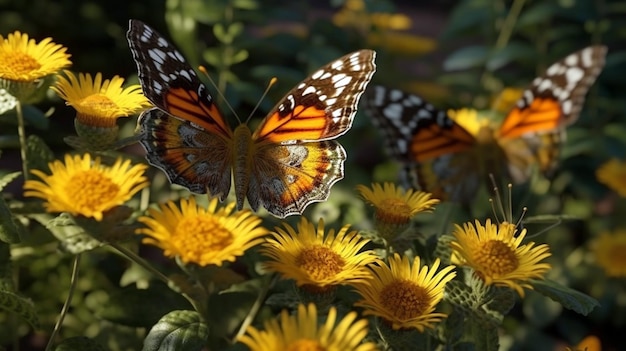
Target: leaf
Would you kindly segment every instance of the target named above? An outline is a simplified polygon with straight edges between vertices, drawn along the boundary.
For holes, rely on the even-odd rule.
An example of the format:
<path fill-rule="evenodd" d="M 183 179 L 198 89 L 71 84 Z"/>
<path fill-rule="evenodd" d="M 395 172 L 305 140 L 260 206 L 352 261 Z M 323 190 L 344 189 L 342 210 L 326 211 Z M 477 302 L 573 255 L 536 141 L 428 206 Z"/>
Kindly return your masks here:
<path fill-rule="evenodd" d="M 209 328 L 202 320 L 200 314 L 194 311 L 182 310 L 178 310 L 169 313 L 161 318 L 152 328 L 144 341 L 142 351 L 166 351 L 170 350 L 185 351 L 195 351 L 203 349 L 209 336 Z"/>
<path fill-rule="evenodd" d="M 139 289 L 134 286 L 128 286 L 111 292 L 108 303 L 100 307 L 103 307 L 97 312 L 99 316 L 112 322 L 134 327 L 148 327 L 152 326 L 165 314 L 171 311 L 189 308 L 189 303 L 180 295 L 176 293 L 163 284 L 155 282 L 146 289 Z"/>
<path fill-rule="evenodd" d="M 0 191 L 1 191 L 10 183 L 21 175 L 21 172 L 12 172 L 14 173 L 5 174 L 4 176 L 0 177 Z"/>
<path fill-rule="evenodd" d="M 512 42 L 503 48 L 495 51 L 491 53 L 487 61 L 486 66 L 489 71 L 495 71 L 512 62 L 532 59 L 535 55 L 535 50 L 531 45 L 521 42 Z"/>
<path fill-rule="evenodd" d="M 445 71 L 462 70 L 484 66 L 489 54 L 489 49 L 485 46 L 479 45 L 475 45 L 462 48 L 454 52 L 447 57 L 443 64 L 443 67 Z"/>
<path fill-rule="evenodd" d="M 56 351 L 104 351 L 107 349 L 101 345 L 94 340 L 87 337 L 81 336 L 65 339 L 58 344 L 54 349 Z"/>
<path fill-rule="evenodd" d="M 557 283 L 551 280 L 546 279 L 544 280 L 531 280 L 534 290 L 551 299 L 559 303 L 564 307 L 586 316 L 595 308 L 599 306 L 599 302 L 590 296 L 570 288 Z"/>
<path fill-rule="evenodd" d="M 38 317 L 35 311 L 35 308 L 32 302 L 12 292 L 8 291 L 0 291 L 0 308 L 1 308 L 7 311 L 13 312 L 18 315 L 23 319 L 30 325 L 35 329 L 39 329 L 39 322 Z"/>
<path fill-rule="evenodd" d="M 55 159 L 54 155 L 52 151 L 42 139 L 35 135 L 30 135 L 27 140 L 27 165 L 29 170 L 36 169 L 40 170 L 46 174 L 49 170 L 48 162 L 49 163 Z"/>
<path fill-rule="evenodd" d="M 15 217 L 10 210 L 7 204 L 1 196 L 0 199 L 0 241 L 13 244 L 21 242 L 26 233 L 21 223 L 17 221 Z"/>

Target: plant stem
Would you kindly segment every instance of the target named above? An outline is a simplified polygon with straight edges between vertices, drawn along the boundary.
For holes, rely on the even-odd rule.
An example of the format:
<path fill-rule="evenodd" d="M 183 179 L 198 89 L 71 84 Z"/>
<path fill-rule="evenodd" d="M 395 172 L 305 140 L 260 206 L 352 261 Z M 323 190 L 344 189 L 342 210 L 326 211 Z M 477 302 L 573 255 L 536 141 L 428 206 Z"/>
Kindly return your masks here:
<path fill-rule="evenodd" d="M 506 17 L 501 29 L 498 37 L 495 44 L 495 50 L 500 49 L 504 47 L 508 42 L 511 36 L 517 20 L 525 3 L 525 0 L 515 0 L 512 5 L 507 16 Z"/>
<path fill-rule="evenodd" d="M 48 343 L 46 346 L 45 351 L 51 350 L 55 338 L 58 333 L 69 308 L 71 302 L 78 278 L 80 260 L 82 255 L 79 252 L 74 258 L 69 290 L 68 295 L 65 301 L 63 306 L 59 317 L 50 336 Z"/>
<path fill-rule="evenodd" d="M 109 243 L 109 245 L 115 249 L 128 259 L 131 261 L 136 263 L 153 274 L 159 279 L 169 286 L 172 286 L 172 282 L 168 277 L 158 270 L 152 266 L 142 258 L 138 255 L 132 251 L 126 248 L 115 243 Z M 205 311 L 198 305 L 197 301 L 184 292 L 180 292 L 184 298 L 188 300 L 195 310 L 201 314 Z"/>
<path fill-rule="evenodd" d="M 20 151 L 22 166 L 23 176 L 25 180 L 29 179 L 28 169 L 27 162 L 28 164 L 27 155 L 27 147 L 25 127 L 23 112 L 21 102 L 18 100 L 16 104 L 16 110 L 18 125 L 18 132 L 20 144 Z"/>

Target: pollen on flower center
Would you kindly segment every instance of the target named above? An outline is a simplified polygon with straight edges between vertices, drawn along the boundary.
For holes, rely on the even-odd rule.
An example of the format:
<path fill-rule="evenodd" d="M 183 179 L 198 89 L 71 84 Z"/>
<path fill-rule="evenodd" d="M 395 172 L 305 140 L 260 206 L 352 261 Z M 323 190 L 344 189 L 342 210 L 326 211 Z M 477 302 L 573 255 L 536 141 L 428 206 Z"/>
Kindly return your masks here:
<path fill-rule="evenodd" d="M 185 217 L 178 223 L 173 239 L 177 242 L 176 246 L 183 250 L 187 251 L 187 255 L 196 255 L 199 257 L 206 252 L 218 252 L 227 247 L 233 242 L 233 236 L 230 230 L 226 229 L 214 216 L 192 216 Z"/>
<path fill-rule="evenodd" d="M 298 339 L 288 345 L 285 349 L 285 351 L 324 351 L 327 349 L 321 345 L 318 341 L 311 339 Z"/>
<path fill-rule="evenodd" d="M 91 169 L 75 173 L 67 183 L 64 189 L 69 199 L 76 203 L 76 207 L 92 210 L 98 210 L 101 205 L 108 203 L 118 195 L 120 187 L 99 170 Z"/>
<path fill-rule="evenodd" d="M 490 240 L 484 244 L 476 255 L 476 260 L 479 265 L 493 274 L 506 274 L 514 271 L 519 265 L 519 261 L 514 251 L 504 242 L 496 240 Z"/>
<path fill-rule="evenodd" d="M 341 272 L 345 265 L 345 261 L 340 255 L 328 248 L 320 245 L 315 245 L 302 251 L 295 261 L 297 265 L 315 279 L 321 280 L 332 277 Z"/>
<path fill-rule="evenodd" d="M 377 207 L 376 218 L 386 223 L 397 223 L 399 224 L 406 223 L 410 220 L 411 216 L 411 209 L 408 204 L 404 201 L 400 199 L 390 198 L 382 200 L 380 206 Z"/>
<path fill-rule="evenodd" d="M 86 97 L 78 102 L 80 106 L 100 111 L 116 110 L 118 107 L 111 99 L 104 95 L 100 94 L 95 94 Z"/>
<path fill-rule="evenodd" d="M 431 299 L 424 288 L 407 280 L 396 280 L 396 281 L 384 287 L 380 293 L 380 302 L 389 313 L 391 315 L 396 316 L 398 320 L 408 320 L 423 315 L 431 303 Z"/>
<path fill-rule="evenodd" d="M 2 62 L 17 75 L 27 74 L 38 69 L 42 66 L 39 62 L 29 55 L 21 52 L 13 52 L 9 55 L 5 54 L 0 57 L 0 62 Z"/>

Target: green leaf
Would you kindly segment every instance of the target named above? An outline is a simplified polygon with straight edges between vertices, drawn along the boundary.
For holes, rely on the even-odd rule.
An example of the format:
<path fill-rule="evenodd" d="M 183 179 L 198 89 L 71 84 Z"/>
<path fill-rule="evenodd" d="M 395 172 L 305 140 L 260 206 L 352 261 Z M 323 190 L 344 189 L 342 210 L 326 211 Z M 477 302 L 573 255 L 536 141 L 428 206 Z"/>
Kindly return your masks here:
<path fill-rule="evenodd" d="M 35 135 L 30 135 L 27 140 L 27 165 L 29 170 L 36 169 L 40 170 L 45 173 L 49 172 L 49 168 L 48 164 L 55 159 L 54 155 L 52 151 L 42 139 Z"/>
<path fill-rule="evenodd" d="M 590 296 L 570 288 L 557 283 L 551 280 L 546 279 L 544 280 L 531 280 L 534 290 L 551 299 L 559 303 L 564 307 L 586 316 L 595 308 L 599 306 L 599 302 Z"/>
<path fill-rule="evenodd" d="M 484 66 L 489 54 L 489 50 L 486 46 L 478 45 L 461 48 L 454 52 L 447 57 L 443 64 L 443 68 L 447 71 L 462 70 Z"/>
<path fill-rule="evenodd" d="M 65 339 L 58 344 L 54 349 L 56 351 L 104 351 L 107 349 L 92 339 L 82 336 L 81 336 Z"/>
<path fill-rule="evenodd" d="M 197 351 L 203 349 L 209 337 L 209 328 L 202 320 L 201 315 L 194 311 L 180 310 L 171 312 L 161 318 L 152 328 L 144 341 L 142 351 L 167 351 L 171 350 L 184 351 Z"/>
<path fill-rule="evenodd" d="M 21 172 L 15 172 L 13 173 L 5 174 L 4 176 L 0 177 L 0 191 L 1 191 L 10 183 L 21 175 Z"/>
<path fill-rule="evenodd" d="M 7 243 L 17 243 L 21 242 L 26 233 L 23 227 L 19 221 L 15 217 L 10 210 L 7 204 L 1 196 L 0 198 L 0 241 Z"/>
<path fill-rule="evenodd" d="M 189 303 L 180 295 L 176 293 L 163 284 L 155 282 L 148 289 L 139 289 L 134 286 L 128 286 L 111 292 L 108 303 L 97 312 L 99 316 L 112 322 L 134 327 L 148 327 L 152 326 L 165 314 L 171 311 L 189 308 Z"/>
<path fill-rule="evenodd" d="M 521 42 L 511 42 L 502 49 L 494 51 L 489 57 L 486 66 L 489 71 L 495 71 L 512 62 L 532 59 L 535 55 L 535 50 L 531 45 Z"/>
<path fill-rule="evenodd" d="M 0 291 L 0 308 L 1 308 L 7 311 L 13 312 L 21 317 L 30 325 L 35 329 L 39 329 L 39 322 L 38 317 L 35 311 L 35 307 L 31 301 L 20 296 L 12 292 L 8 291 Z"/>

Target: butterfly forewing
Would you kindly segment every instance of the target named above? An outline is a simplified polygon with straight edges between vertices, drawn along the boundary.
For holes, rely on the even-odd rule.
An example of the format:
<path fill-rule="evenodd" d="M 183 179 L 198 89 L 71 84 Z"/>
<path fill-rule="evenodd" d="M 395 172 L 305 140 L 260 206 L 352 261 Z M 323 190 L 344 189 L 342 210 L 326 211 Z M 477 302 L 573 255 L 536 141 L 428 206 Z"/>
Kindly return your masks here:
<path fill-rule="evenodd" d="M 129 30 L 127 36 L 130 48 L 138 69 L 140 82 L 145 96 L 157 107 L 174 116 L 196 124 L 207 130 L 227 137 L 231 135 L 231 131 L 209 92 L 199 79 L 196 73 L 185 60 L 181 53 L 157 32 L 139 20 L 130 20 Z"/>
<path fill-rule="evenodd" d="M 252 137 L 258 142 L 285 143 L 292 143 L 298 141 L 312 141 L 333 139 L 343 134 L 351 127 L 357 108 L 357 104 L 367 85 L 375 72 L 375 52 L 371 50 L 360 50 L 344 56 L 320 68 L 283 97 L 263 121 Z"/>
<path fill-rule="evenodd" d="M 607 47 L 598 45 L 585 48 L 569 55 L 563 59 L 549 66 L 543 75 L 534 79 L 531 85 L 517 102 L 515 107 L 511 110 L 500 127 L 500 136 L 504 138 L 514 138 L 529 133 L 535 133 L 548 132 L 569 125 L 577 120 L 584 103 L 585 96 L 604 66 Z"/>

